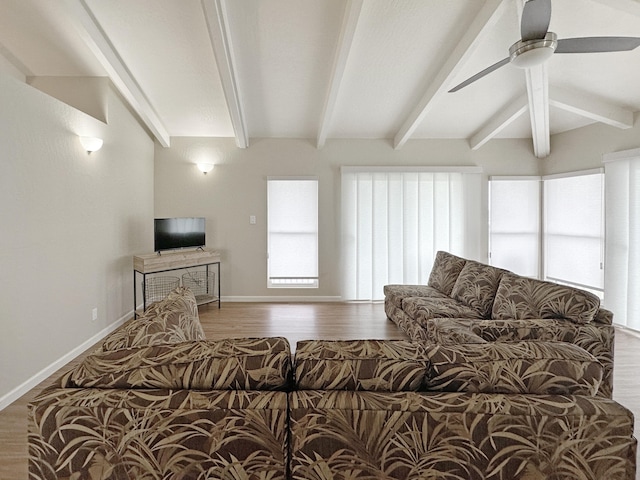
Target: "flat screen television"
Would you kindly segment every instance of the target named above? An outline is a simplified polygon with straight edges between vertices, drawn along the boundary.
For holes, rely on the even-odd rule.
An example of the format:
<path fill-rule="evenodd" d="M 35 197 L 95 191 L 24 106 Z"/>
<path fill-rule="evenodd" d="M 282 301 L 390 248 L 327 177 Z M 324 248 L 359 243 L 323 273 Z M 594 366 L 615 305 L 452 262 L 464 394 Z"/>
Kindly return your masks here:
<path fill-rule="evenodd" d="M 158 252 L 166 250 L 201 247 L 205 247 L 205 218 L 201 217 L 180 217 L 176 218 L 158 218 L 154 219 L 154 251 Z"/>

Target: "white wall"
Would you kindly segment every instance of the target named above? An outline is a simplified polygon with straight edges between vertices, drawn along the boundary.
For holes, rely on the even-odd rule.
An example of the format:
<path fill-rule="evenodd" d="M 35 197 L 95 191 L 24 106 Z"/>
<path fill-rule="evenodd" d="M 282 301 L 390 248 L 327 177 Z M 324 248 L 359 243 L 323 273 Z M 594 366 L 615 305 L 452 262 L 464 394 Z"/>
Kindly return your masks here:
<path fill-rule="evenodd" d="M 547 175 L 581 170 L 602 167 L 602 155 L 608 153 L 636 148 L 640 148 L 640 113 L 635 113 L 633 128 L 623 130 L 602 124 L 595 124 L 553 136 L 551 146 L 551 155 L 545 159 L 541 161 L 542 175 Z"/>
<path fill-rule="evenodd" d="M 132 255 L 152 249 L 153 187 L 153 142 L 112 90 L 108 94 L 109 126 L 23 83 L 16 76 L 4 74 L 0 68 L 0 294 L 0 408 L 4 407 L 63 361 L 123 319 L 128 318 L 133 308 Z M 82 149 L 77 135 L 94 135 L 104 138 L 104 148 L 90 155 Z M 92 310 L 98 307 L 98 321 L 92 321 Z"/>
<path fill-rule="evenodd" d="M 473 153 L 465 140 L 412 140 L 399 150 L 394 150 L 389 140 L 331 140 L 319 151 L 311 140 L 282 139 L 251 139 L 249 149 L 237 149 L 233 139 L 226 139 L 173 137 L 170 149 L 156 145 L 155 160 L 155 213 L 156 217 L 187 216 L 203 216 L 207 218 L 207 245 L 222 253 L 221 286 L 223 300 L 262 300 L 275 297 L 282 299 L 309 297 L 316 299 L 338 299 L 340 294 L 340 167 L 363 165 L 463 165 L 482 166 L 485 175 L 539 175 L 539 161 L 533 157 L 529 140 L 497 140 Z M 315 175 L 319 177 L 320 267 L 320 289 L 266 289 L 266 177 L 274 175 Z M 477 251 L 486 257 L 487 245 L 486 186 L 480 209 L 485 233 L 478 241 Z M 200 173 L 194 164 L 201 160 L 217 165 L 207 176 Z M 257 225 L 249 225 L 249 215 L 257 216 Z"/>

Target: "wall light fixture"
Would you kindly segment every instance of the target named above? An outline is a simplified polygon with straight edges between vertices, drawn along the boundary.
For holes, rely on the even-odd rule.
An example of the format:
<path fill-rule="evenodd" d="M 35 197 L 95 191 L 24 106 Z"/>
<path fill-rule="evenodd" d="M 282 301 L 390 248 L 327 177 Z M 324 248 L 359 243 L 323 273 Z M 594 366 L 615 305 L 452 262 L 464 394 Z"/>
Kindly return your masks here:
<path fill-rule="evenodd" d="M 103 139 L 96 137 L 92 137 L 80 136 L 80 141 L 83 147 L 89 154 L 96 151 L 100 150 L 103 144 Z"/>
<path fill-rule="evenodd" d="M 206 175 L 209 172 L 214 168 L 214 164 L 208 163 L 198 163 L 197 166 L 200 171 L 204 174 Z"/>

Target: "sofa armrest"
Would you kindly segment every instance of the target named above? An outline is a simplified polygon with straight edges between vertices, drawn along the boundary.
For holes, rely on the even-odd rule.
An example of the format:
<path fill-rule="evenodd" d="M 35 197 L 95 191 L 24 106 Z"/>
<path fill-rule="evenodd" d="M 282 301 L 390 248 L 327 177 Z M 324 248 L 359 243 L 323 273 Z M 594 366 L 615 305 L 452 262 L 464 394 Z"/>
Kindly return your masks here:
<path fill-rule="evenodd" d="M 603 325 L 613 325 L 613 318 L 614 314 L 610 310 L 600 307 L 596 313 L 593 320 L 595 323 Z"/>
<path fill-rule="evenodd" d="M 428 357 L 430 361 L 430 369 L 427 389 L 434 391 L 493 393 L 558 394 L 584 395 L 593 396 L 597 393 L 603 374 L 602 365 L 589 353 L 575 345 L 558 342 L 518 342 L 514 343 L 500 343 L 449 345 L 433 345 L 428 348 Z"/>
<path fill-rule="evenodd" d="M 102 344 L 102 350 L 109 351 L 126 348 L 175 343 L 179 343 L 194 340 L 205 340 L 205 336 L 199 319 L 196 300 L 194 295 L 190 290 L 183 287 L 178 287 L 167 295 L 164 299 L 151 305 L 140 318 L 131 320 L 107 337 Z"/>

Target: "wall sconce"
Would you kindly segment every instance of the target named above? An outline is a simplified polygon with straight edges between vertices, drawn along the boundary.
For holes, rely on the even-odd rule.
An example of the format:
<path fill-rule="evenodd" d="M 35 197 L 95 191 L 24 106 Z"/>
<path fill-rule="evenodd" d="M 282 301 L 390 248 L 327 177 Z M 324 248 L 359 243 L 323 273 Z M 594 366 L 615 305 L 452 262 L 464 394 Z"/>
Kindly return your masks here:
<path fill-rule="evenodd" d="M 97 151 L 101 148 L 103 144 L 103 139 L 95 137 L 90 137 L 80 136 L 80 141 L 84 149 L 90 154 L 93 152 Z"/>
<path fill-rule="evenodd" d="M 209 172 L 214 168 L 214 164 L 208 163 L 198 163 L 197 166 L 200 171 L 204 174 L 206 175 Z"/>

